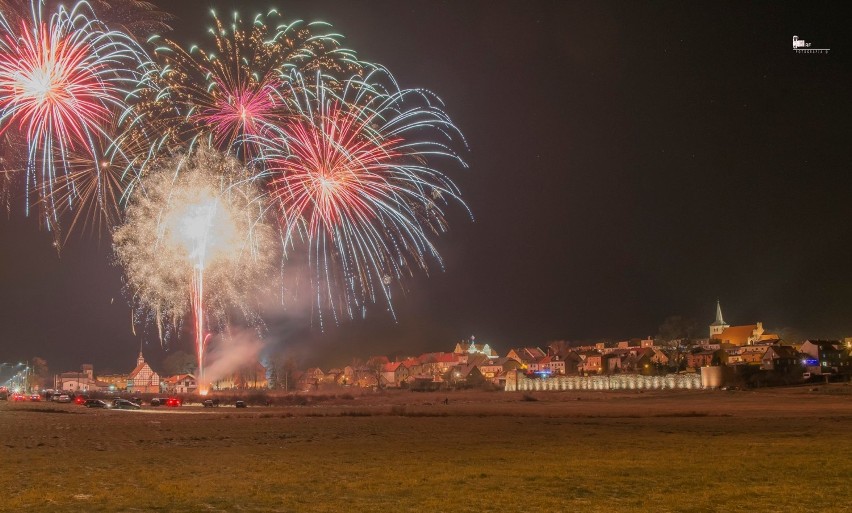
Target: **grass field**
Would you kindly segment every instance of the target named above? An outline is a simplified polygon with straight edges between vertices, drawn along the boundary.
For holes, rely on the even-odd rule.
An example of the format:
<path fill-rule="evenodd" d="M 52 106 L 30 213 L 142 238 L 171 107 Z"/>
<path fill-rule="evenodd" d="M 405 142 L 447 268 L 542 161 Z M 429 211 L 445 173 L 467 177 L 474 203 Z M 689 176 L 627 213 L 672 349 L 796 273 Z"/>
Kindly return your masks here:
<path fill-rule="evenodd" d="M 847 511 L 852 499 L 852 387 L 842 386 L 729 392 L 679 391 L 634 393 L 544 392 L 530 395 L 496 392 L 429 394 L 400 392 L 308 403 L 304 406 L 203 409 L 192 405 L 170 410 L 96 411 L 73 405 L 0 402 L 0 511 L 67 512 L 230 511 L 253 512 L 508 512 L 613 511 L 756 512 Z"/>

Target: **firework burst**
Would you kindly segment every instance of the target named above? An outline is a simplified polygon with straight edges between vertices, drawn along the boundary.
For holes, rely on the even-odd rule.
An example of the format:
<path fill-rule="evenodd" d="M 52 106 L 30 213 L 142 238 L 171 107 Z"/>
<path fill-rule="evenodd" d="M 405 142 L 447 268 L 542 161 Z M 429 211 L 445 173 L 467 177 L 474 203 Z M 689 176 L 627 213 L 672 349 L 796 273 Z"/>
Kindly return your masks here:
<path fill-rule="evenodd" d="M 314 88 L 303 88 L 292 110 L 298 113 L 279 126 L 269 128 L 272 137 L 259 141 L 269 195 L 279 214 L 284 230 L 285 246 L 292 247 L 307 241 L 318 310 L 346 311 L 350 317 L 365 305 L 383 299 L 391 310 L 391 286 L 418 269 L 428 271 L 430 262 L 442 265 L 440 256 L 429 236 L 446 231 L 443 205 L 452 200 L 464 206 L 454 183 L 430 164 L 437 159 L 449 159 L 463 166 L 463 161 L 447 146 L 459 133 L 433 96 L 423 91 L 406 90 L 385 92 L 370 81 L 349 80 L 339 96 L 319 79 Z"/>
<path fill-rule="evenodd" d="M 114 232 L 114 246 L 118 261 L 124 268 L 129 291 L 141 309 L 154 317 L 161 334 L 163 325 L 178 326 L 187 314 L 192 314 L 200 381 L 203 380 L 203 359 L 208 334 L 224 327 L 230 314 L 239 310 L 249 321 L 257 320 L 251 294 L 272 271 L 270 265 L 275 232 L 263 221 L 261 209 L 254 201 L 258 194 L 253 184 L 246 180 L 246 171 L 237 161 L 214 150 L 201 146 L 189 155 L 179 156 L 157 164 L 141 182 L 126 212 L 126 222 Z"/>
<path fill-rule="evenodd" d="M 104 132 L 92 140 L 90 147 L 70 149 L 63 158 L 66 172 L 54 181 L 52 195 L 43 194 L 39 196 L 52 198 L 58 210 L 61 229 L 57 228 L 57 232 L 65 231 L 67 237 L 78 229 L 93 236 L 101 236 L 110 232 L 121 222 L 122 208 L 139 179 L 137 173 L 152 156 L 152 144 L 145 133 L 132 126 L 123 130 L 119 125 L 117 115 L 112 117 L 115 122 L 104 128 Z M 68 221 L 67 230 L 62 224 Z"/>
<path fill-rule="evenodd" d="M 125 100 L 128 90 L 133 88 L 139 71 L 144 64 L 143 54 L 125 34 L 109 31 L 86 12 L 87 4 L 81 2 L 69 11 L 62 7 L 47 19 L 43 16 L 40 3 L 33 0 L 31 11 L 32 19 L 20 18 L 16 27 L 3 20 L 0 24 L 0 132 L 19 131 L 27 142 L 27 187 L 43 192 L 44 217 L 49 228 L 58 218 L 56 199 L 53 195 L 56 177 L 68 173 L 66 158 L 69 152 L 87 150 L 94 154 L 98 153 L 93 142 L 104 134 L 102 127 L 109 123 L 111 112 L 126 110 Z"/>
<path fill-rule="evenodd" d="M 279 16 L 276 11 L 256 16 L 249 27 L 236 15 L 228 25 L 213 13 L 214 25 L 210 30 L 215 48 L 207 51 L 196 45 L 187 50 L 169 38 L 158 42 L 156 53 L 161 67 L 149 75 L 149 86 L 140 92 L 144 99 L 139 106 L 144 121 L 163 126 L 162 130 L 180 144 L 192 144 L 201 137 L 220 151 L 230 151 L 246 162 L 256 155 L 254 146 L 246 141 L 261 134 L 264 126 L 279 124 L 288 113 L 286 105 L 280 94 L 290 73 L 321 70 L 323 74 L 361 74 L 364 64 L 355 59 L 353 52 L 341 48 L 336 34 L 317 33 L 326 24 L 297 21 L 271 29 L 267 24 Z"/>

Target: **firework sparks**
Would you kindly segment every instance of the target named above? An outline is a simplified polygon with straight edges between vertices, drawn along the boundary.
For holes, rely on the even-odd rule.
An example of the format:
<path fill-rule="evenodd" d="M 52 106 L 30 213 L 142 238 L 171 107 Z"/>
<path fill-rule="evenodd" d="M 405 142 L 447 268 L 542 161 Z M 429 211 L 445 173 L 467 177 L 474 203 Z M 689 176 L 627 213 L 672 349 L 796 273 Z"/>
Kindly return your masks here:
<path fill-rule="evenodd" d="M 447 230 L 442 205 L 450 198 L 464 206 L 452 181 L 429 164 L 432 160 L 444 157 L 464 166 L 460 158 L 447 147 L 447 136 L 458 131 L 429 95 L 419 91 L 384 92 L 362 80 L 348 81 L 340 97 L 324 86 L 321 78 L 312 92 L 305 89 L 294 109 L 299 113 L 280 126 L 269 128 L 276 135 L 261 142 L 269 193 L 280 214 L 285 234 L 285 246 L 307 240 L 319 311 L 339 303 L 350 317 L 367 302 L 375 303 L 382 297 L 392 312 L 391 287 L 418 268 L 428 272 L 430 260 L 442 266 L 441 259 L 429 236 Z"/>
<path fill-rule="evenodd" d="M 127 130 L 120 130 L 118 123 L 112 123 L 99 137 L 92 139 L 90 147 L 69 150 L 64 157 L 64 167 L 67 172 L 54 181 L 52 194 L 39 194 L 44 198 L 51 198 L 58 209 L 60 222 L 71 219 L 67 230 L 55 230 L 67 232 L 66 238 L 79 227 L 81 231 L 100 236 L 111 231 L 121 221 L 122 207 L 138 178 L 137 171 L 150 156 L 151 143 L 143 132 L 131 127 Z"/>
<path fill-rule="evenodd" d="M 99 20 L 112 29 L 130 34 L 139 39 L 143 39 L 153 33 L 171 30 L 168 22 L 175 18 L 171 15 L 162 11 L 152 3 L 142 0 L 86 0 L 89 6 Z M 32 6 L 32 0 L 0 0 L 0 9 L 14 25 L 22 19 L 31 19 Z M 62 0 L 41 0 L 44 9 L 54 13 L 62 3 Z"/>
<path fill-rule="evenodd" d="M 126 221 L 114 234 L 115 248 L 119 263 L 124 267 L 129 288 L 141 307 L 154 314 L 160 327 L 165 318 L 178 325 L 187 313 L 193 316 L 199 382 L 203 382 L 205 345 L 212 331 L 225 325 L 229 312 L 238 309 L 251 320 L 255 314 L 251 306 L 251 293 L 271 273 L 270 263 L 274 237 L 272 229 L 264 223 L 260 207 L 253 201 L 259 194 L 252 183 L 245 181 L 245 170 L 233 159 L 208 148 L 202 146 L 189 156 L 180 156 L 158 165 L 143 179 L 126 212 Z"/>
<path fill-rule="evenodd" d="M 58 218 L 53 191 L 56 177 L 67 172 L 66 157 L 69 152 L 87 149 L 96 154 L 92 141 L 104 134 L 101 127 L 110 122 L 110 112 L 124 110 L 127 91 L 135 84 L 137 72 L 144 62 L 143 54 L 125 34 L 109 31 L 97 21 L 87 16 L 85 3 L 81 2 L 69 11 L 62 7 L 45 21 L 39 2 L 33 0 L 31 11 L 33 21 L 21 18 L 15 28 L 0 16 L 0 134 L 8 130 L 21 131 L 27 143 L 27 185 L 45 194 L 46 220 L 49 228 Z"/>
<path fill-rule="evenodd" d="M 323 24 L 297 21 L 270 29 L 266 23 L 279 15 L 275 10 L 265 16 L 258 15 L 247 29 L 237 14 L 228 26 L 213 12 L 214 27 L 209 29 L 214 41 L 214 50 L 205 50 L 195 45 L 188 50 L 172 40 L 160 40 L 156 53 L 162 67 L 149 76 L 149 86 L 139 93 L 146 99 L 138 105 L 145 121 L 163 126 L 162 132 L 168 133 L 179 142 L 193 144 L 200 136 L 220 151 L 231 151 L 246 162 L 256 155 L 254 145 L 247 141 L 261 135 L 264 126 L 279 124 L 289 112 L 280 94 L 291 71 L 309 71 L 322 70 L 323 74 L 359 74 L 364 65 L 355 59 L 353 52 L 341 48 L 336 35 L 315 33 Z"/>

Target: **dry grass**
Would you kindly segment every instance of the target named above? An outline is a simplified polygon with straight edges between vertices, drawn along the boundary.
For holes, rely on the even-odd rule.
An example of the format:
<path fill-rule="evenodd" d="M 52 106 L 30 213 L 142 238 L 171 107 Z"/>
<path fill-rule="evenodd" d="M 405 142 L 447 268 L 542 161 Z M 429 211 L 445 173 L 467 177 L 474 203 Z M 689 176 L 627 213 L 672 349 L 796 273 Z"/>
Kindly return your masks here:
<path fill-rule="evenodd" d="M 0 403 L 0 511 L 66 512 L 233 511 L 266 512 L 383 511 L 406 512 L 618 511 L 753 512 L 841 511 L 851 502 L 852 400 L 848 387 L 815 391 L 795 389 L 754 392 L 534 393 L 535 402 L 510 393 L 417 394 L 408 392 L 367 395 L 340 402 L 326 401 L 314 406 L 205 410 L 195 406 L 167 411 L 94 411 L 71 405 Z"/>

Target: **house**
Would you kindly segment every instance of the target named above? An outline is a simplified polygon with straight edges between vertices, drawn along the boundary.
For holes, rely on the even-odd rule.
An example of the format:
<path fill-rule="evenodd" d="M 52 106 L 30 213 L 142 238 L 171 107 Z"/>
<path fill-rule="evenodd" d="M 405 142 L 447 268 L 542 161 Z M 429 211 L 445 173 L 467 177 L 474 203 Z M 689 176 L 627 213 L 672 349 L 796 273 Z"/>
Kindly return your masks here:
<path fill-rule="evenodd" d="M 481 385 L 485 382 L 485 379 L 478 367 L 474 365 L 466 364 L 458 365 L 450 369 L 445 377 L 446 381 L 456 386 L 462 386 L 469 387 Z"/>
<path fill-rule="evenodd" d="M 698 351 L 689 353 L 687 356 L 687 366 L 694 369 L 698 369 L 701 367 L 716 365 L 724 358 L 723 351 L 717 350 L 718 351 L 710 350 L 700 350 Z"/>
<path fill-rule="evenodd" d="M 616 353 L 603 354 L 601 367 L 605 373 L 610 374 L 622 371 L 622 355 Z"/>
<path fill-rule="evenodd" d="M 763 345 L 750 345 L 746 346 L 742 346 L 726 347 L 723 351 L 723 363 L 727 365 L 761 365 L 763 356 L 769 346 Z"/>
<path fill-rule="evenodd" d="M 409 377 L 410 376 L 423 374 L 423 366 L 417 358 L 407 358 L 401 362 L 408 372 Z"/>
<path fill-rule="evenodd" d="M 326 372 L 323 378 L 323 383 L 341 384 L 343 376 L 343 371 L 339 368 L 332 368 L 327 372 Z"/>
<path fill-rule="evenodd" d="M 761 369 L 785 372 L 795 370 L 802 370 L 802 365 L 799 353 L 795 348 L 788 346 L 773 345 L 767 348 L 762 357 L 761 362 Z"/>
<path fill-rule="evenodd" d="M 417 358 L 421 363 L 422 374 L 429 374 L 433 376 L 442 376 L 452 367 L 461 363 L 461 356 L 454 353 L 447 353 L 440 352 L 436 353 L 425 353 Z"/>
<path fill-rule="evenodd" d="M 338 380 L 340 384 L 345 385 L 357 386 L 363 388 L 373 388 L 378 386 L 378 374 L 376 369 L 366 366 L 348 366 L 343 369 L 342 377 Z"/>
<path fill-rule="evenodd" d="M 669 364 L 670 360 L 670 356 L 660 349 L 655 347 L 653 347 L 650 354 L 650 360 L 653 364 L 665 366 Z"/>
<path fill-rule="evenodd" d="M 520 348 L 511 349 L 507 355 L 507 357 L 515 360 L 522 364 L 522 368 L 526 369 L 535 364 L 547 355 L 539 347 L 524 347 Z"/>
<path fill-rule="evenodd" d="M 581 361 L 578 365 L 578 371 L 582 374 L 598 374 L 603 372 L 603 354 L 596 350 L 592 350 L 590 351 L 586 351 L 579 353 Z"/>
<path fill-rule="evenodd" d="M 184 394 L 189 393 L 195 393 L 197 389 L 197 381 L 193 374 L 179 374 L 163 379 L 163 385 L 164 391 L 172 393 Z"/>
<path fill-rule="evenodd" d="M 388 387 L 400 387 L 404 381 L 408 378 L 409 374 L 408 368 L 401 362 L 392 362 L 384 365 L 381 371 L 380 378 L 380 385 Z"/>
<path fill-rule="evenodd" d="M 540 360 L 537 365 L 539 370 L 548 372 L 553 375 L 564 375 L 566 372 L 566 362 L 557 355 L 548 355 Z"/>
<path fill-rule="evenodd" d="M 326 378 L 326 374 L 318 367 L 308 368 L 303 374 L 301 374 L 297 381 L 297 386 L 301 391 L 317 390 Z"/>
<path fill-rule="evenodd" d="M 140 351 L 137 360 L 137 366 L 128 374 L 127 383 L 127 391 L 131 393 L 160 393 L 160 376 L 151 368 L 149 364 L 145 362 L 142 352 Z"/>
<path fill-rule="evenodd" d="M 260 362 L 255 360 L 244 365 L 237 370 L 234 374 L 234 383 L 236 388 L 241 389 L 265 389 L 269 388 L 269 382 L 267 376 L 267 369 Z M 324 374 L 321 374 L 320 379 L 324 378 Z"/>
<path fill-rule="evenodd" d="M 622 370 L 636 372 L 644 374 L 650 374 L 654 370 L 656 362 L 654 359 L 656 355 L 655 351 L 650 349 L 645 349 L 639 352 L 634 352 L 625 356 L 622 361 Z"/>
<path fill-rule="evenodd" d="M 849 358 L 839 341 L 817 340 L 806 340 L 801 347 L 801 352 L 807 355 L 807 360 L 806 364 L 810 372 L 821 374 L 829 374 L 833 373 L 846 372 L 850 370 L 849 362 Z"/>
<path fill-rule="evenodd" d="M 500 381 L 505 381 L 505 375 L 508 371 L 519 369 L 521 366 L 520 362 L 514 359 L 506 357 L 502 357 L 484 364 L 478 367 L 481 373 L 485 379 L 495 384 L 500 384 Z"/>

